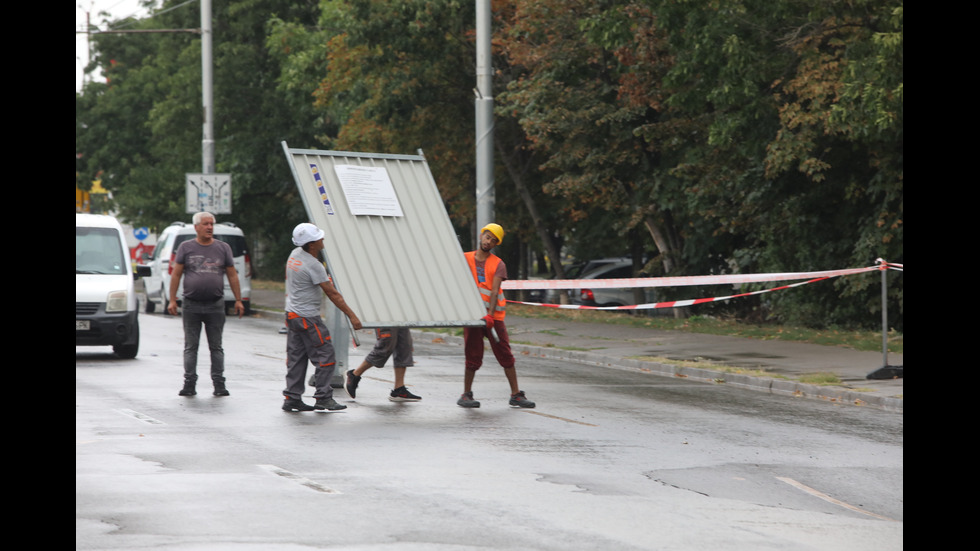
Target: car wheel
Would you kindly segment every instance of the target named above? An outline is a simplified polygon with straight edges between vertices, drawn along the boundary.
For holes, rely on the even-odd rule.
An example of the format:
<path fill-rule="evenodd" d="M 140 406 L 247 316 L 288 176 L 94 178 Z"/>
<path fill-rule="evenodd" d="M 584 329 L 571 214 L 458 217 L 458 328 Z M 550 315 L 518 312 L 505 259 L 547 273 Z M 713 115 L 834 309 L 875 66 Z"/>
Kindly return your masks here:
<path fill-rule="evenodd" d="M 145 307 L 144 309 L 146 313 L 153 313 L 155 310 L 155 303 L 147 297 L 145 299 Z"/>
<path fill-rule="evenodd" d="M 169 299 L 165 297 L 167 296 L 165 295 L 161 295 L 162 297 L 162 303 L 163 311 L 164 315 L 170 315 L 169 308 Z"/>
<path fill-rule="evenodd" d="M 138 322 L 134 326 L 133 330 L 135 331 L 136 339 L 133 344 L 126 344 L 113 346 L 113 350 L 121 359 L 132 359 L 137 356 L 139 347 L 139 327 Z"/>

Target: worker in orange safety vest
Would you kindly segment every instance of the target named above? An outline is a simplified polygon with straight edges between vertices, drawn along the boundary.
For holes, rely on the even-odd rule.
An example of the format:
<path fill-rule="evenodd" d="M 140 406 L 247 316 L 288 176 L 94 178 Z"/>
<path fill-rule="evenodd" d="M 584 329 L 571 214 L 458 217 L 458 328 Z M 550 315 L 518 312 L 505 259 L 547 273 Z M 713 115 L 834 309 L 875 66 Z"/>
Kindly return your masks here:
<path fill-rule="evenodd" d="M 491 253 L 492 249 L 501 243 L 504 236 L 504 229 L 499 224 L 491 223 L 481 228 L 479 249 L 464 254 L 486 307 L 485 327 L 464 327 L 464 346 L 465 358 L 464 391 L 457 403 L 460 407 L 475 408 L 480 407 L 480 402 L 473 398 L 472 385 L 476 371 L 481 368 L 484 352 L 483 338 L 489 337 L 491 348 L 497 360 L 503 368 L 510 387 L 509 405 L 524 408 L 535 408 L 535 403 L 528 400 L 518 385 L 514 357 L 509 344 L 509 340 L 504 320 L 506 315 L 506 301 L 500 285 L 507 277 L 506 265 L 499 257 Z"/>

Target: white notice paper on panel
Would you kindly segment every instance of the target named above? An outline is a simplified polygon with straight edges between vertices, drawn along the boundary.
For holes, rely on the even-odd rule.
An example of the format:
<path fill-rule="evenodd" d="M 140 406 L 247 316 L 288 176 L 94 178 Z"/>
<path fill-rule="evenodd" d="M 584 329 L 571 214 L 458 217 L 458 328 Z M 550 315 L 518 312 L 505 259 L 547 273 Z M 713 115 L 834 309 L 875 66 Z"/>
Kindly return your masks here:
<path fill-rule="evenodd" d="M 344 165 L 335 165 L 335 169 L 349 207 L 353 215 L 403 216 L 403 212 L 394 191 L 392 183 L 386 168 L 382 166 L 377 167 Z"/>

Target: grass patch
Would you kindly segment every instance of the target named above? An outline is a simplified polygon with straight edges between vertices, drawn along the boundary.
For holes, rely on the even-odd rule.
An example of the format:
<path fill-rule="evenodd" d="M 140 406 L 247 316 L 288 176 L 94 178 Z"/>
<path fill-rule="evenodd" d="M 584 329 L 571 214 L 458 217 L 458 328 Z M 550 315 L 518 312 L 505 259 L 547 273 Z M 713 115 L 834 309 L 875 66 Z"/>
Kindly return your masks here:
<path fill-rule="evenodd" d="M 785 379 L 789 379 L 782 375 L 776 374 L 760 369 L 752 369 L 715 364 L 710 362 L 699 360 L 676 360 L 663 357 L 642 356 L 633 358 L 641 361 L 645 361 L 677 366 L 711 370 L 721 373 L 735 374 L 758 377 L 763 377 Z"/>
<path fill-rule="evenodd" d="M 423 331 L 433 333 L 446 334 L 452 336 L 461 337 L 463 336 L 464 328 L 460 327 L 425 327 Z"/>
<path fill-rule="evenodd" d="M 836 375 L 831 373 L 815 373 L 799 377 L 799 382 L 809 384 L 825 386 L 826 385 L 840 385 L 842 382 L 840 378 Z"/>
<path fill-rule="evenodd" d="M 843 381 L 835 374 L 826 372 L 804 375 L 794 379 L 781 374 L 777 374 L 761 369 L 753 369 L 719 365 L 704 361 L 694 360 L 677 360 L 661 357 L 642 356 L 632 358 L 642 361 L 654 362 L 669 365 L 709 370 L 725 374 L 735 374 L 763 378 L 787 380 L 794 380 L 800 383 L 821 386 L 843 386 Z M 853 389 L 859 391 L 869 391 L 872 389 Z"/>
<path fill-rule="evenodd" d="M 285 292 L 285 282 L 274 281 L 268 280 L 257 280 L 253 279 L 251 282 L 251 286 L 253 289 L 266 290 L 278 291 Z"/>

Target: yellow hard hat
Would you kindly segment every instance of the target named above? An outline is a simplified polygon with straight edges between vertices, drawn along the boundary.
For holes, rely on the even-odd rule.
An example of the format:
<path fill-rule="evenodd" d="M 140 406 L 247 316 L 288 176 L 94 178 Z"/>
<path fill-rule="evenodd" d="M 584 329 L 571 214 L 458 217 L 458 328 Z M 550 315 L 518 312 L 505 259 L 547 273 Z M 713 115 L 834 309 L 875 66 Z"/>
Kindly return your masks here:
<path fill-rule="evenodd" d="M 498 246 L 502 241 L 504 236 L 504 232 L 503 228 L 499 225 L 495 223 L 486 224 L 480 231 L 481 236 L 484 231 L 490 231 L 498 240 Z"/>

